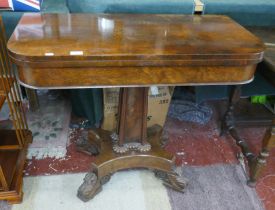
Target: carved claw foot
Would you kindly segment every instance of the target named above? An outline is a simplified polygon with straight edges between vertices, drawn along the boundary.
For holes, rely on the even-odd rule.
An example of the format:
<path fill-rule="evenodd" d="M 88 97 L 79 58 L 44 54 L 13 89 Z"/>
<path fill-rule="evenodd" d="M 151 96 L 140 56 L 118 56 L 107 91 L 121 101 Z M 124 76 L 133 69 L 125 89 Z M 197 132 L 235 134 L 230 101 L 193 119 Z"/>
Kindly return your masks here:
<path fill-rule="evenodd" d="M 111 174 L 110 174 L 108 175 L 107 175 L 101 178 L 100 181 L 101 185 L 103 185 L 107 183 L 111 178 Z"/>
<path fill-rule="evenodd" d="M 79 188 L 77 194 L 78 198 L 85 202 L 89 201 L 91 199 L 102 190 L 102 185 L 106 184 L 110 179 L 111 178 L 111 174 L 100 178 L 99 179 L 95 172 L 91 172 L 87 173 L 83 180 L 85 180 L 84 181 Z"/>
<path fill-rule="evenodd" d="M 77 194 L 78 198 L 85 202 L 86 202 L 93 198 L 96 194 L 100 192 L 102 188 L 101 184 L 96 174 L 92 172 L 88 172 L 90 173 L 87 173 L 84 179 L 83 179 L 84 181 L 79 188 Z"/>
<path fill-rule="evenodd" d="M 83 134 L 77 142 L 76 144 L 78 152 L 79 151 L 85 153 L 89 155 L 97 155 L 100 153 L 101 149 L 101 139 L 99 135 L 94 130 L 90 130 L 87 132 L 83 133 Z"/>
<path fill-rule="evenodd" d="M 180 176 L 175 172 L 172 171 L 170 172 L 163 171 L 157 170 L 154 171 L 156 177 L 161 179 L 162 180 L 164 185 L 173 189 L 180 192 L 184 192 L 185 189 L 187 185 L 188 181 L 187 179 Z"/>

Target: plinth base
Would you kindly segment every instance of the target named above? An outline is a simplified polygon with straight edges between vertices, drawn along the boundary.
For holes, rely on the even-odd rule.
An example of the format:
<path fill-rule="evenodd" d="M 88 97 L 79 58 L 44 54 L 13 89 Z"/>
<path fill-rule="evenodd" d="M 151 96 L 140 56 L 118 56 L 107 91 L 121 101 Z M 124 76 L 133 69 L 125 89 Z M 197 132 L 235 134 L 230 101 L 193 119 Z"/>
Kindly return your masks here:
<path fill-rule="evenodd" d="M 93 198 L 96 194 L 102 190 L 102 185 L 106 183 L 110 179 L 111 175 L 117 171 L 128 169 L 137 168 L 145 168 L 153 170 L 156 176 L 157 177 L 162 179 L 165 185 L 174 189 L 178 191 L 183 192 L 186 185 L 187 185 L 187 181 L 179 176 L 174 170 L 174 157 L 163 150 L 160 142 L 162 130 L 159 126 L 155 127 L 155 132 L 148 132 L 148 141 L 152 147 L 150 151 L 142 153 L 135 151 L 129 151 L 128 153 L 122 154 L 115 153 L 113 150 L 113 143 L 111 137 L 111 132 L 106 131 L 102 130 L 97 130 L 98 134 L 101 138 L 101 150 L 100 155 L 97 156 L 95 163 L 92 164 L 92 168 L 90 172 L 85 176 L 83 184 L 79 187 L 78 192 L 78 196 L 81 200 L 85 202 Z"/>

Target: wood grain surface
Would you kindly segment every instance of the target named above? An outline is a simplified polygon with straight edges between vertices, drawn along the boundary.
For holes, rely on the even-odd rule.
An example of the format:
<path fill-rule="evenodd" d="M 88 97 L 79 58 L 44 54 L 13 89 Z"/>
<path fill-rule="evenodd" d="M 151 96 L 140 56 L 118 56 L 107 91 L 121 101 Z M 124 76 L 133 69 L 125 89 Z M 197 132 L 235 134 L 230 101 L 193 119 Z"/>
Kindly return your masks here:
<path fill-rule="evenodd" d="M 25 14 L 21 19 L 8 43 L 9 53 L 12 59 L 19 67 L 20 81 L 27 86 L 38 88 L 90 87 L 95 86 L 99 87 L 114 86 L 145 86 L 157 84 L 166 85 L 178 84 L 182 85 L 207 84 L 245 83 L 252 80 L 256 64 L 263 59 L 264 46 L 260 39 L 226 16 L 207 15 L 203 16 L 181 15 L 157 15 L 123 14 Z"/>

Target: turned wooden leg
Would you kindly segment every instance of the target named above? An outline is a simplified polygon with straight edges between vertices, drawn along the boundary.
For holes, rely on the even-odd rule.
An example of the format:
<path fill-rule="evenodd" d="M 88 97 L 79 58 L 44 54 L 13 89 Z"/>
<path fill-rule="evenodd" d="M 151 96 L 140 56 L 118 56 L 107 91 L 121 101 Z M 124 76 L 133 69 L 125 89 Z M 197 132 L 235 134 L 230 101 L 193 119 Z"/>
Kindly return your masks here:
<path fill-rule="evenodd" d="M 248 185 L 252 187 L 254 187 L 256 183 L 256 182 L 260 175 L 263 169 L 266 164 L 266 159 L 269 155 L 269 150 L 275 146 L 275 118 L 273 121 L 273 124 L 271 128 L 267 130 L 263 139 L 262 145 L 262 149 L 258 156 L 249 162 L 250 174 L 250 178 L 248 181 Z"/>
<path fill-rule="evenodd" d="M 226 112 L 223 118 L 221 126 L 221 136 L 227 133 L 230 129 L 230 128 L 234 127 L 234 111 L 235 105 L 239 102 L 241 94 L 241 86 L 232 86 L 231 92 L 230 93 L 228 107 Z"/>
<path fill-rule="evenodd" d="M 250 173 L 250 178 L 247 182 L 249 186 L 254 187 L 257 180 L 263 168 L 266 163 L 266 158 L 268 157 L 270 149 L 275 146 L 275 119 L 273 122 L 272 128 L 268 129 L 264 137 L 262 145 L 262 149 L 258 156 L 252 153 L 248 145 L 243 138 L 241 138 L 235 126 L 234 113 L 234 108 L 239 100 L 241 92 L 240 86 L 234 86 L 231 93 L 229 102 L 229 106 L 222 123 L 222 133 L 228 132 L 233 137 L 237 144 L 241 149 L 243 154 L 246 158 L 248 160 L 248 164 Z"/>
<path fill-rule="evenodd" d="M 236 143 L 241 149 L 243 154 L 248 160 L 248 161 L 252 160 L 255 156 L 251 151 L 244 139 L 240 137 L 240 136 L 235 126 L 234 111 L 234 109 L 236 105 L 240 99 L 241 91 L 241 86 L 233 86 L 231 90 L 231 92 L 229 100 L 229 104 L 228 109 L 224 117 L 224 119 L 222 123 L 222 133 L 229 133 L 233 137 L 236 142 Z"/>

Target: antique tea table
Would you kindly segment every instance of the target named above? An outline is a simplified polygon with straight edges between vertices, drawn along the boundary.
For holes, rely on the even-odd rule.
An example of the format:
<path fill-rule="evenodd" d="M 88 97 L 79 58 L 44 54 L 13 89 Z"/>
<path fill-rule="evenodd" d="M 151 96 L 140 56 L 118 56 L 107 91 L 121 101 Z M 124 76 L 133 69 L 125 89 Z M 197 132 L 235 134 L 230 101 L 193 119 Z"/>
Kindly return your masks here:
<path fill-rule="evenodd" d="M 91 199 L 95 194 L 101 190 L 103 184 L 108 181 L 112 173 L 122 169 L 139 168 L 148 168 L 154 170 L 156 176 L 162 178 L 164 184 L 182 192 L 187 182 L 180 178 L 174 170 L 173 157 L 162 149 L 164 138 L 161 127 L 156 125 L 147 130 L 147 101 L 149 86 L 171 85 L 242 84 L 252 81 L 256 66 L 262 59 L 264 48 L 262 42 L 256 37 L 226 16 L 150 15 L 117 14 L 113 15 L 103 14 L 96 15 L 86 14 L 25 14 L 20 21 L 8 43 L 9 54 L 13 62 L 17 65 L 20 82 L 27 87 L 39 89 L 113 87 L 121 87 L 119 109 L 119 122 L 117 133 L 113 133 L 101 130 L 89 131 L 88 138 L 79 142 L 78 149 L 90 154 L 99 154 L 89 173 L 85 176 L 84 181 L 78 191 L 78 197 L 84 201 Z"/>

